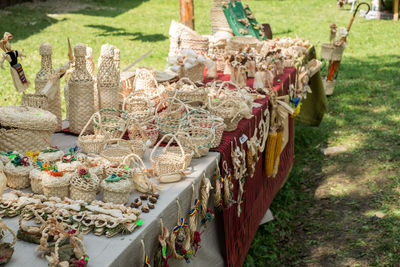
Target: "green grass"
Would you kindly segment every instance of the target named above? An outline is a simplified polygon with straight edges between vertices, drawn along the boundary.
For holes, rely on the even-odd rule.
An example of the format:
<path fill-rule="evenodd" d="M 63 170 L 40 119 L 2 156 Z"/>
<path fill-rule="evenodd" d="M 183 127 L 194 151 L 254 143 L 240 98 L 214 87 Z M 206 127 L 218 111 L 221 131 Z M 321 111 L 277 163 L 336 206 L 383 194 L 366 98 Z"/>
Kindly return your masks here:
<path fill-rule="evenodd" d="M 399 212 L 400 182 L 399 162 L 400 158 L 400 116 L 398 111 L 400 106 L 400 57 L 399 48 L 400 24 L 392 21 L 368 21 L 357 17 L 350 32 L 339 74 L 334 95 L 328 99 L 328 112 L 319 128 L 296 124 L 295 143 L 295 164 L 289 179 L 272 204 L 275 220 L 260 227 L 246 259 L 245 266 L 393 266 L 399 264 L 400 239 Z M 38 48 L 41 42 L 48 41 L 53 45 L 53 56 L 54 66 L 63 65 L 67 60 L 66 36 L 70 37 L 73 44 L 80 42 L 86 43 L 93 48 L 95 59 L 98 58 L 101 45 L 109 42 L 121 49 L 121 67 L 126 66 L 151 48 L 154 52 L 140 64 L 160 69 L 165 67 L 169 44 L 168 33 L 170 21 L 179 19 L 178 1 L 164 0 L 138 1 L 121 0 L 88 1 L 77 3 L 66 1 L 51 1 L 38 7 L 31 4 L 20 5 L 0 11 L 1 32 L 8 31 L 14 34 L 13 48 L 23 50 L 29 56 L 21 62 L 29 79 L 33 82 L 36 73 L 40 67 Z M 320 44 L 329 39 L 329 25 L 334 22 L 340 26 L 346 26 L 351 16 L 349 12 L 336 9 L 336 1 L 306 0 L 280 1 L 276 0 L 262 1 L 247 1 L 259 21 L 270 23 L 275 36 L 299 36 L 308 39 L 320 49 Z M 203 34 L 210 34 L 210 15 L 211 0 L 195 0 L 196 30 Z M 20 95 L 13 89 L 8 70 L 0 70 L 0 105 L 13 105 L 19 102 Z M 348 152 L 336 156 L 324 157 L 320 148 L 341 145 L 348 147 Z M 386 215 L 381 219 L 372 217 L 379 211 Z"/>

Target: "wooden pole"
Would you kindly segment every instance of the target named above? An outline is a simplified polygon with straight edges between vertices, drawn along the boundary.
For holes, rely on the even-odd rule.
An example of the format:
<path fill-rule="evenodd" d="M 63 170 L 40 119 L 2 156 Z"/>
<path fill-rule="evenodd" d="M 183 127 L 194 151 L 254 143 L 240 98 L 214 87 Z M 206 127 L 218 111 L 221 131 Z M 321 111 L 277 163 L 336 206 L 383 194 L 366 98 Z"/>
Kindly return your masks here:
<path fill-rule="evenodd" d="M 179 0 L 180 2 L 180 22 L 185 25 L 194 30 L 194 5 L 193 1 L 195 0 Z"/>
<path fill-rule="evenodd" d="M 399 0 L 394 0 L 393 3 L 393 15 L 394 13 L 393 17 L 394 21 L 398 21 L 399 17 Z"/>

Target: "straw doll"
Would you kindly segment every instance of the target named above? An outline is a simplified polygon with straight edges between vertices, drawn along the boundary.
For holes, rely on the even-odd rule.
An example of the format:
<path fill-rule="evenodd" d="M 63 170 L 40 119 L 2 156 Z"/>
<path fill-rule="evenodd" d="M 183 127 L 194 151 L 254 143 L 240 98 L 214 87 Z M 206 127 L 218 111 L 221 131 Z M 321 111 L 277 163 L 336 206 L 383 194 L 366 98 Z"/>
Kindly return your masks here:
<path fill-rule="evenodd" d="M 4 52 L 0 60 L 0 67 L 4 69 L 3 63 L 5 60 L 9 62 L 10 66 L 10 70 L 13 81 L 15 87 L 18 92 L 22 92 L 26 90 L 30 85 L 30 84 L 25 75 L 22 66 L 18 61 L 18 57 L 27 57 L 22 52 L 17 50 L 13 50 L 11 47 L 10 40 L 14 37 L 10 32 L 5 32 L 3 37 L 0 41 L 0 47 Z"/>

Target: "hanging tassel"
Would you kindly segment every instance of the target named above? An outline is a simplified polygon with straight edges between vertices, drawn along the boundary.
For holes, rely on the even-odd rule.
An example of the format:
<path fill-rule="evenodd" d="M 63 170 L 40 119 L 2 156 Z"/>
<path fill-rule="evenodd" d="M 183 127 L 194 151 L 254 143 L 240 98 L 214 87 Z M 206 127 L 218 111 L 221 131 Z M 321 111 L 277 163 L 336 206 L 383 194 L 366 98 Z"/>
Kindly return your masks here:
<path fill-rule="evenodd" d="M 280 130 L 277 134 L 276 144 L 275 148 L 274 159 L 274 163 L 273 167 L 274 167 L 272 174 L 273 177 L 277 176 L 276 175 L 279 164 L 282 147 L 283 137 L 283 130 Z"/>
<path fill-rule="evenodd" d="M 269 133 L 268 136 L 267 143 L 265 151 L 266 151 L 265 158 L 265 170 L 266 174 L 268 177 L 272 175 L 274 167 L 274 158 L 275 154 L 277 137 L 277 133 Z"/>

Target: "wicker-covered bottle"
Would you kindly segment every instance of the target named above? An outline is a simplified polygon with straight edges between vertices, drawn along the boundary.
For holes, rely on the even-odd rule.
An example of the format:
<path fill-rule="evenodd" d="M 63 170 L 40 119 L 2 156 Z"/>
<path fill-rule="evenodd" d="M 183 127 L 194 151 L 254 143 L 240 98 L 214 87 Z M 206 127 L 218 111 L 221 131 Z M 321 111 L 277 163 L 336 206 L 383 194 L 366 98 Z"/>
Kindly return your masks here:
<path fill-rule="evenodd" d="M 99 61 L 100 62 L 99 69 L 97 76 L 97 87 L 99 95 L 99 109 L 109 108 L 113 108 L 118 109 L 120 104 L 119 105 L 120 79 L 120 75 L 115 65 L 114 60 L 114 47 L 108 44 L 101 46 L 101 53 Z"/>
<path fill-rule="evenodd" d="M 75 68 L 71 75 L 69 82 L 68 82 L 69 114 L 70 131 L 76 134 L 80 133 L 94 112 L 94 84 L 93 79 L 87 69 L 85 55 L 86 57 L 86 45 L 79 43 L 74 47 L 75 61 Z"/>
<path fill-rule="evenodd" d="M 52 64 L 52 47 L 50 43 L 45 42 L 40 45 L 39 52 L 41 59 L 41 68 L 36 75 L 35 84 L 35 90 L 36 94 L 40 94 L 43 89 L 46 85 L 49 80 L 50 76 L 54 74 L 54 70 Z M 62 126 L 62 113 L 61 108 L 60 85 L 60 80 L 56 78 L 53 82 L 51 90 L 56 92 L 50 95 L 53 97 L 49 97 L 47 110 L 53 113 L 57 118 L 57 127 L 56 131 L 61 130 Z"/>

